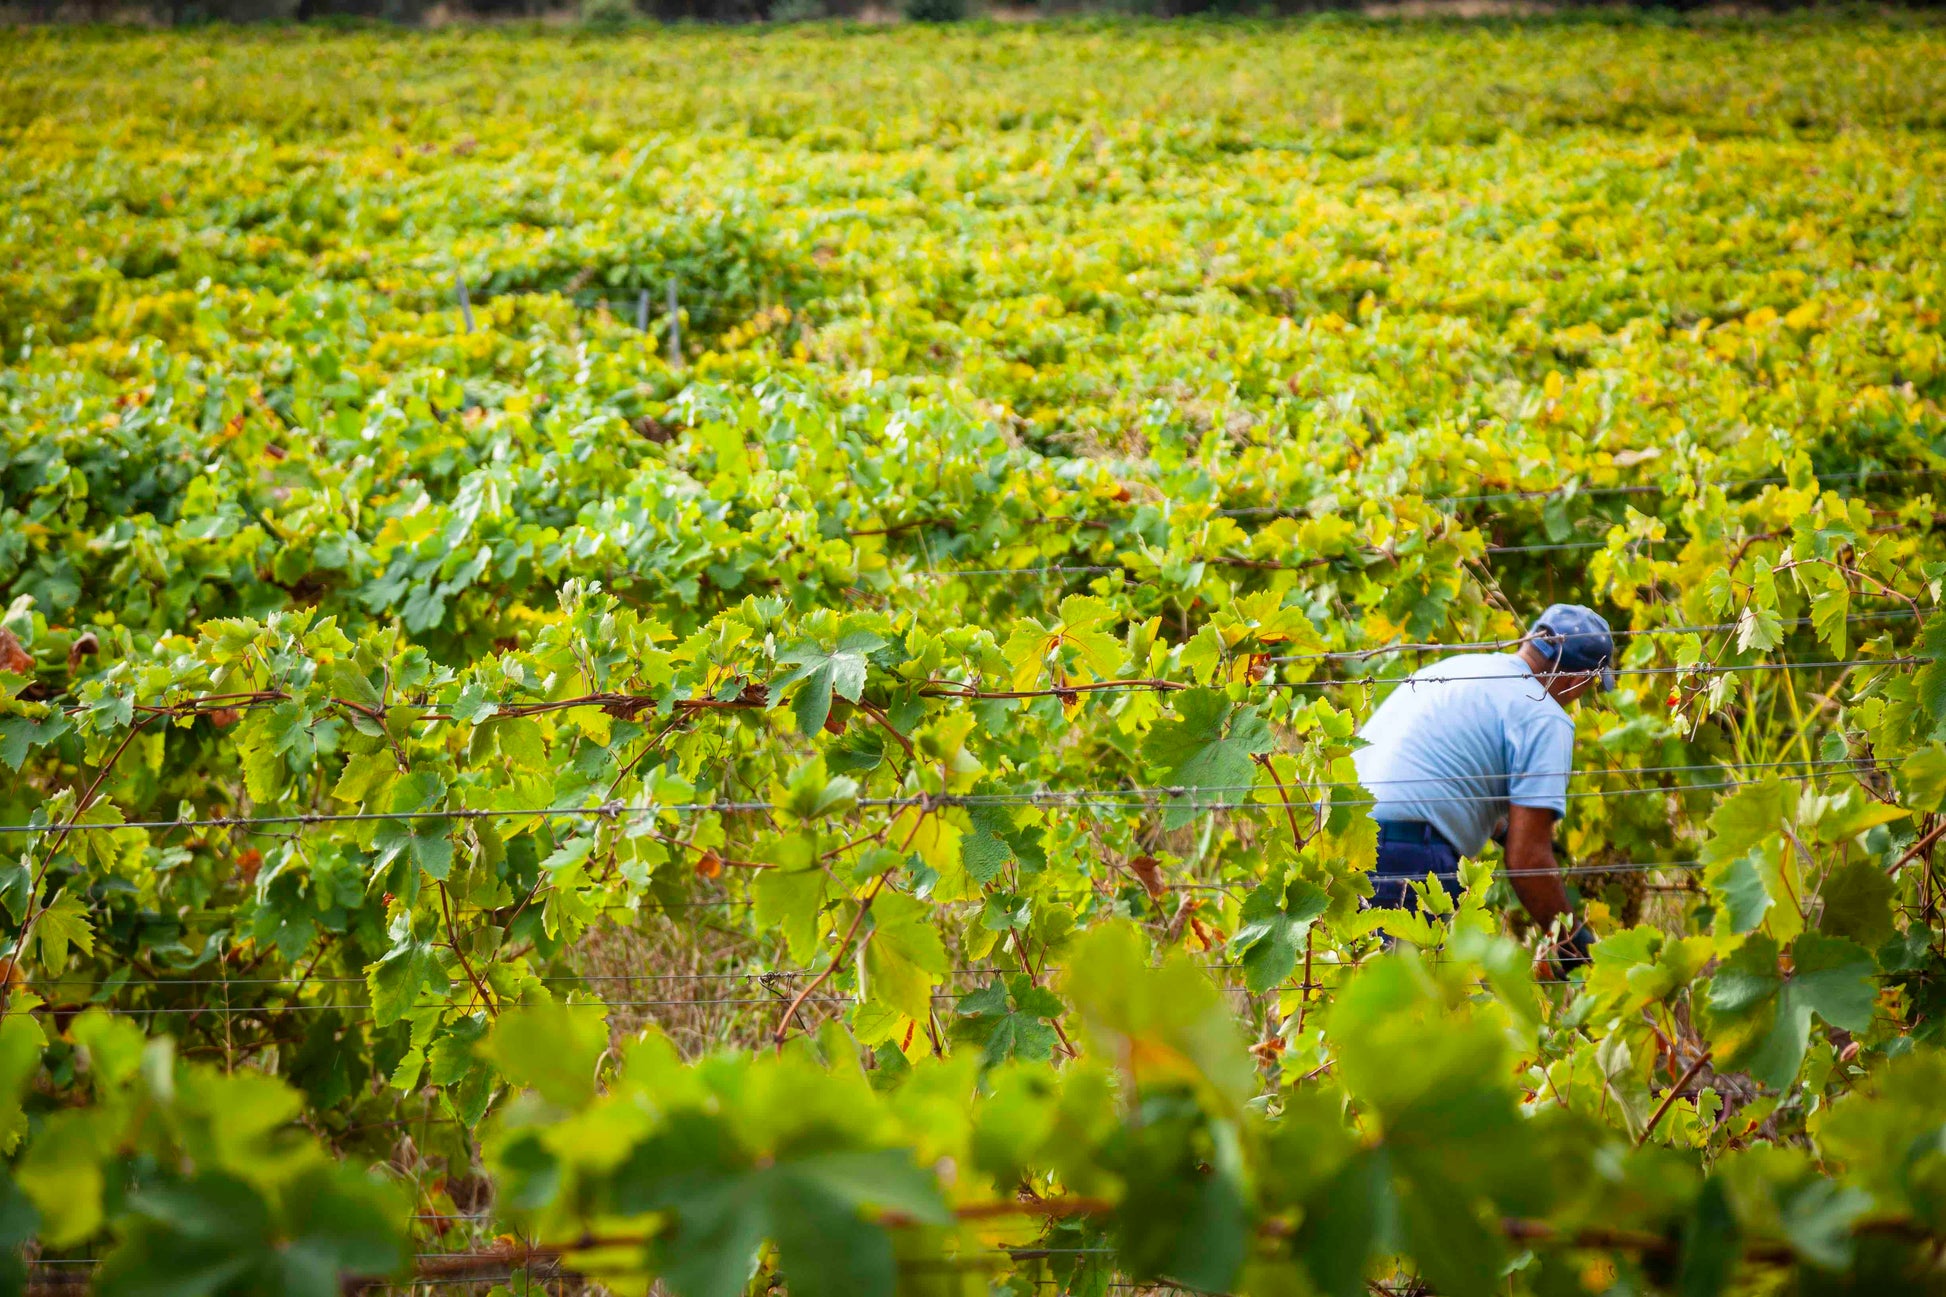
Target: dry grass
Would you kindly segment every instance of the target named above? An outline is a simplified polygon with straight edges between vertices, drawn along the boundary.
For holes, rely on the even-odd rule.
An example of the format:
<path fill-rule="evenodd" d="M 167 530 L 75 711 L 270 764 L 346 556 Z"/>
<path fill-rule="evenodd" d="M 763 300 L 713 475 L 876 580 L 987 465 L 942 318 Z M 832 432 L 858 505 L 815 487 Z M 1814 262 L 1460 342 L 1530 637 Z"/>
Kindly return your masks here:
<path fill-rule="evenodd" d="M 609 1007 L 610 1035 L 619 1045 L 652 1025 L 661 1029 L 687 1059 L 719 1050 L 756 1048 L 768 1041 L 784 1006 L 801 983 L 801 974 L 768 971 L 755 941 L 689 911 L 679 916 L 653 914 L 632 927 L 608 922 L 590 930 L 567 956 L 573 971 L 590 979 Z M 814 1031 L 826 1014 L 809 1005 L 800 1017 Z"/>

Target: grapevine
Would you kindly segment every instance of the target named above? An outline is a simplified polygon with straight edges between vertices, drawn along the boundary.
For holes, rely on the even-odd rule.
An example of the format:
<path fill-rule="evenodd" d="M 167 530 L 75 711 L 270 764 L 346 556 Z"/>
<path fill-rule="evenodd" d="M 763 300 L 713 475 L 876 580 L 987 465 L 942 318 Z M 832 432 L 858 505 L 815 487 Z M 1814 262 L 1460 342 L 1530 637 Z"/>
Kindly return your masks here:
<path fill-rule="evenodd" d="M 116 1295 L 558 1290 L 815 1297 L 1055 1291 L 1564 1293 L 1937 1290 L 1946 1231 L 1946 966 L 1938 853 L 1946 831 L 1946 565 L 1936 484 L 1946 469 L 1942 44 L 1935 25 L 1798 19 L 1710 26 L 1564 21 L 1493 26 L 1044 24 L 947 32 L 683 32 L 596 39 L 547 31 L 26 33 L 0 53 L 0 605 L 0 1286 Z M 1508 652 L 1540 606 L 1575 599 L 1617 625 L 1619 690 L 1578 705 L 1563 877 L 1599 939 L 1585 971 L 1552 962 L 1561 933 L 1528 930 L 1492 855 L 1416 885 L 1414 911 L 1369 907 L 1377 835 L 1352 760 L 1360 724 L 1401 677 L 1444 654 Z"/>

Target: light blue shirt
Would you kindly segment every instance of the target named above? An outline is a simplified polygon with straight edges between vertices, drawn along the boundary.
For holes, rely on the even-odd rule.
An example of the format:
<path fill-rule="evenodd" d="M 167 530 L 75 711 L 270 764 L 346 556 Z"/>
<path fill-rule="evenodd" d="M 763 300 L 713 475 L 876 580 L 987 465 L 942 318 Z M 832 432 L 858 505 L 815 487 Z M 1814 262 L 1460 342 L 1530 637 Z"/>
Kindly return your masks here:
<path fill-rule="evenodd" d="M 1359 732 L 1369 745 L 1353 754 L 1360 780 L 1373 798 L 1372 817 L 1382 822 L 1423 821 L 1433 825 L 1463 856 L 1477 855 L 1510 805 L 1544 808 L 1563 816 L 1573 751 L 1574 723 L 1518 654 L 1468 654 L 1437 661 L 1399 682 Z"/>

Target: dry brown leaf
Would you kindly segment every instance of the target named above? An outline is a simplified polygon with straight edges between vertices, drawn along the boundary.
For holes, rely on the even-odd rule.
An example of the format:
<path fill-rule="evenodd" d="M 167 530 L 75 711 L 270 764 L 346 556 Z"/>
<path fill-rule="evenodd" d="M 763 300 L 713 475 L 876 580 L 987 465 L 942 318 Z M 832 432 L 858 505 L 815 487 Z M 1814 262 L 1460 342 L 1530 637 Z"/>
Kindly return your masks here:
<path fill-rule="evenodd" d="M 1158 900 L 1167 893 L 1168 887 L 1161 877 L 1158 861 L 1155 857 L 1144 855 L 1135 857 L 1128 861 L 1128 868 L 1137 878 L 1151 897 Z"/>
<path fill-rule="evenodd" d="M 0 627 L 0 669 L 17 674 L 30 676 L 34 674 L 35 666 L 34 660 L 25 650 L 18 638 L 9 630 Z"/>

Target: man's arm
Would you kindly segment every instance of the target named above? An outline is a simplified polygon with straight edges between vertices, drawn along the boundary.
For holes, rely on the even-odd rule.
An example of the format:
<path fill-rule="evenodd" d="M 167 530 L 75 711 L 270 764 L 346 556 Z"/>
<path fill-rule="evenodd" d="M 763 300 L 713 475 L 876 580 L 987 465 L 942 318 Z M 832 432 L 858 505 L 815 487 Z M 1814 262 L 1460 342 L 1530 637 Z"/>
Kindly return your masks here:
<path fill-rule="evenodd" d="M 1509 880 L 1522 905 L 1537 923 L 1545 928 L 1558 915 L 1568 914 L 1570 907 L 1564 884 L 1557 868 L 1552 846 L 1552 830 L 1556 815 L 1551 809 L 1514 805 L 1510 807 L 1505 846 L 1505 854 Z"/>

